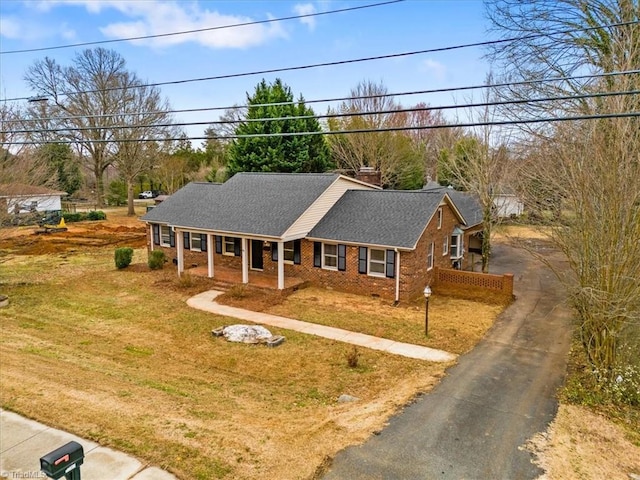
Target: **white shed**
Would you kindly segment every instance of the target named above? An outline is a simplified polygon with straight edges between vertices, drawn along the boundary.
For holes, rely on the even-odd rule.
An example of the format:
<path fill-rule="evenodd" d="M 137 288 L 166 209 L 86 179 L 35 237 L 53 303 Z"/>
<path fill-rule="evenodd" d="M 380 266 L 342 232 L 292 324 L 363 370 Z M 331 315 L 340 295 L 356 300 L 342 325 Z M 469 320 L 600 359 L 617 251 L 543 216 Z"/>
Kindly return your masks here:
<path fill-rule="evenodd" d="M 514 216 L 519 216 L 523 214 L 524 210 L 524 203 L 514 194 L 499 194 L 495 196 L 493 201 L 498 217 L 503 218 L 508 218 Z"/>
<path fill-rule="evenodd" d="M 9 214 L 16 214 L 34 212 L 38 212 L 57 211 L 62 210 L 62 197 L 67 195 L 67 192 L 58 191 L 40 186 L 21 184 L 0 184 L 0 209 L 4 209 Z"/>

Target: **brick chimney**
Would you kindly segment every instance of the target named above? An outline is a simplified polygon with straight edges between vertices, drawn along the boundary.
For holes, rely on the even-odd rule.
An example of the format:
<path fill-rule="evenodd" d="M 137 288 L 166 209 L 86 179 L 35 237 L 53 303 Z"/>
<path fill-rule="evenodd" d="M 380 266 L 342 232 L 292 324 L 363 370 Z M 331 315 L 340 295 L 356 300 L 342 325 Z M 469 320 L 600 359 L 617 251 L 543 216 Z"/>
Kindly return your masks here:
<path fill-rule="evenodd" d="M 376 186 L 381 186 L 381 173 L 373 168 L 375 167 L 362 166 L 358 172 L 356 172 L 356 179 Z"/>

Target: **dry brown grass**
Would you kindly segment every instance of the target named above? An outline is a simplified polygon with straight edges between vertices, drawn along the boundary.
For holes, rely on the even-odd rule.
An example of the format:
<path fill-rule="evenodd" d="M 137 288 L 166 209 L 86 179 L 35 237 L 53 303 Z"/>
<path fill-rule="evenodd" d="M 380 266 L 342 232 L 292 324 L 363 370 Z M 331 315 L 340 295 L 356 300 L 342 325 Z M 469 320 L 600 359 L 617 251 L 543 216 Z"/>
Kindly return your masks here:
<path fill-rule="evenodd" d="M 538 455 L 540 465 L 546 472 L 545 478 L 556 480 L 591 480 L 610 479 L 629 480 L 631 474 L 640 475 L 640 446 L 633 444 L 627 437 L 624 430 L 605 418 L 583 407 L 564 404 L 560 406 L 557 416 L 547 432 L 536 436 L 530 443 L 529 448 Z"/>
<path fill-rule="evenodd" d="M 142 461 L 168 468 L 182 479 L 241 478 L 310 478 L 342 447 L 361 442 L 384 425 L 388 418 L 419 392 L 428 391 L 444 373 L 445 367 L 358 348 L 358 367 L 348 366 L 350 346 L 289 331 L 272 331 L 288 338 L 278 349 L 227 343 L 210 335 L 210 329 L 236 321 L 187 308 L 185 299 L 212 286 L 202 277 L 179 281 L 173 268 L 151 272 L 146 265 L 146 250 L 137 247 L 131 267 L 118 272 L 113 261 L 114 244 L 100 249 L 99 235 L 132 247 L 120 227 L 141 231 L 137 219 L 125 216 L 122 209 L 107 212 L 108 220 L 70 229 L 70 236 L 34 236 L 29 229 L 11 229 L 0 232 L 0 290 L 10 296 L 11 306 L 0 310 L 0 400 L 2 407 L 138 456 Z M 491 325 L 499 308 L 437 296 L 430 302 L 430 339 L 423 339 L 423 304 L 394 306 L 385 301 L 315 289 L 303 290 L 288 298 L 243 290 L 237 294 L 245 306 L 428 345 L 454 352 L 466 352 Z M 639 451 L 613 423 L 580 407 L 562 406 L 548 437 L 534 440 L 549 479 L 625 478 L 628 473 L 639 473 Z M 360 402 L 337 404 L 334 400 L 344 392 L 361 398 Z"/>
<path fill-rule="evenodd" d="M 277 348 L 228 343 L 209 334 L 213 328 L 237 321 L 190 309 L 184 301 L 195 293 L 212 288 L 207 279 L 193 278 L 188 282 L 178 280 L 173 267 L 153 272 L 146 267 L 146 250 L 136 249 L 131 267 L 117 271 L 113 258 L 114 248 L 73 248 L 70 236 L 62 253 L 41 255 L 20 255 L 3 251 L 0 289 L 11 298 L 9 307 L 0 309 L 2 336 L 0 340 L 0 399 L 2 407 L 132 454 L 149 463 L 165 467 L 184 479 L 234 478 L 308 478 L 339 449 L 362 441 L 384 426 L 386 419 L 420 392 L 428 391 L 444 373 L 444 366 L 361 349 L 356 369 L 347 365 L 348 345 L 288 331 L 272 330 L 274 334 L 285 334 L 287 341 Z M 357 403 L 338 404 L 335 400 L 343 392 L 361 398 Z"/>
<path fill-rule="evenodd" d="M 517 240 L 517 239 L 540 240 L 549 239 L 550 232 L 548 228 L 544 226 L 509 224 L 504 224 L 502 225 L 498 225 L 492 234 L 496 240 L 512 239 Z"/>
<path fill-rule="evenodd" d="M 306 288 L 296 292 L 279 304 L 272 305 L 265 310 L 269 313 L 360 332 L 388 339 L 427 346 L 459 354 L 466 352 L 482 338 L 504 306 L 484 304 L 450 297 L 435 295 L 430 299 L 429 310 L 429 335 L 425 338 L 425 306 L 423 302 L 394 306 L 391 302 L 375 298 L 337 292 L 319 288 Z"/>

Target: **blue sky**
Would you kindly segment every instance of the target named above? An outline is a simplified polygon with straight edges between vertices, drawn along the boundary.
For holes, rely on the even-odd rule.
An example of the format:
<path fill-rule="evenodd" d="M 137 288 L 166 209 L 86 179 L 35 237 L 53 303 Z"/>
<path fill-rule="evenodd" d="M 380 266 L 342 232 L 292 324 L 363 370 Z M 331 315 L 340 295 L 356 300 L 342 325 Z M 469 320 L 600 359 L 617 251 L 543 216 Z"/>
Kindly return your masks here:
<path fill-rule="evenodd" d="M 103 45 L 120 53 L 127 62 L 127 68 L 149 83 L 223 75 L 391 54 L 484 41 L 493 38 L 487 33 L 481 0 L 408 0 L 404 2 L 329 15 L 155 39 L 114 43 Z M 340 9 L 376 3 L 381 0 L 257 1 L 60 0 L 32 1 L 3 0 L 0 4 L 0 52 L 189 30 Z M 481 84 L 489 69 L 480 47 L 457 50 L 345 65 L 286 72 L 264 76 L 269 82 L 279 77 L 292 88 L 295 96 L 302 94 L 307 100 L 348 96 L 350 90 L 363 80 L 382 82 L 391 93 Z M 174 109 L 228 106 L 243 102 L 263 76 L 259 75 L 160 87 Z M 0 55 L 0 99 L 32 96 L 22 78 L 28 66 L 47 56 L 67 66 L 75 54 L 88 46 L 53 50 Z M 398 97 L 405 106 L 423 101 L 431 105 L 463 104 L 468 93 Z M 175 114 L 176 121 L 214 121 L 220 113 L 214 111 L 200 114 Z M 193 136 L 201 135 L 204 127 L 190 127 L 187 132 Z M 327 104 L 312 104 L 316 113 L 324 113 Z"/>

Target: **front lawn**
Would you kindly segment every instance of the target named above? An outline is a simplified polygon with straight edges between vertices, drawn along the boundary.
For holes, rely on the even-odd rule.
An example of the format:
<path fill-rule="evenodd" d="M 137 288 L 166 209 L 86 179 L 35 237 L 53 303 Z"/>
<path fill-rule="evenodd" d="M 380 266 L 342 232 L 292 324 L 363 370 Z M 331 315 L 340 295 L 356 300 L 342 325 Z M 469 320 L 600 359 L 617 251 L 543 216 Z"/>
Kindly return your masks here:
<path fill-rule="evenodd" d="M 211 287 L 206 279 L 178 280 L 172 267 L 156 272 L 143 268 L 147 252 L 137 248 L 131 268 L 116 270 L 112 248 L 88 248 L 47 255 L 3 254 L 0 291 L 9 296 L 10 306 L 0 309 L 2 336 L 0 342 L 0 399 L 2 407 L 139 457 L 142 461 L 169 469 L 182 479 L 239 478 L 308 478 L 330 457 L 347 445 L 360 442 L 382 427 L 390 416 L 420 392 L 428 391 L 444 373 L 445 365 L 414 360 L 361 348 L 357 368 L 347 366 L 352 347 L 341 343 L 289 331 L 270 330 L 287 338 L 284 344 L 276 348 L 228 343 L 210 335 L 211 329 L 237 321 L 188 308 L 185 299 Z M 309 291 L 302 291 L 277 308 L 318 320 L 381 335 L 395 335 L 408 341 L 422 341 L 422 313 L 420 307 L 379 309 L 368 299 Z M 430 313 L 433 323 L 434 347 L 446 347 L 435 339 L 446 330 L 438 301 L 432 302 Z M 360 315 L 339 313 L 332 321 L 325 312 L 340 301 L 343 312 L 361 300 Z M 343 393 L 360 398 L 359 402 L 338 404 L 336 400 Z M 468 348 L 469 343 L 457 342 L 460 352 Z M 397 321 L 401 324 L 396 329 L 386 325 Z"/>

